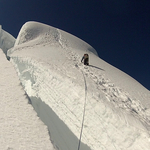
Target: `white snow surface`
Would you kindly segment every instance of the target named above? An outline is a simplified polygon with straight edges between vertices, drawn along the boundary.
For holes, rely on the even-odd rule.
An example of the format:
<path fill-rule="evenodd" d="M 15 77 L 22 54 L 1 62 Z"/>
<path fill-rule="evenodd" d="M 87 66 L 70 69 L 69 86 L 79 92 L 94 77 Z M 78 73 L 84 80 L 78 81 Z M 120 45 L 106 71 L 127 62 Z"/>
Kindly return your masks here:
<path fill-rule="evenodd" d="M 80 140 L 92 150 L 150 150 L 150 138 L 149 134 L 150 128 L 150 92 L 138 82 L 126 74 L 102 60 L 97 55 L 96 51 L 88 44 L 76 37 L 59 29 L 43 24 L 35 22 L 26 22 L 20 31 L 14 47 L 8 51 L 8 55 L 11 57 L 11 61 L 14 65 L 18 73 L 20 80 L 23 85 L 25 90 L 29 96 L 39 99 L 51 108 L 62 122 L 66 125 L 78 140 Z M 65 135 L 62 135 L 63 127 L 61 129 L 61 124 L 55 124 L 54 126 L 60 126 L 59 131 L 56 136 L 60 138 L 57 142 L 52 136 L 54 146 L 61 150 L 74 150 L 78 148 L 78 143 L 73 143 L 73 137 L 67 131 Z M 90 66 L 85 66 L 81 63 L 81 59 L 84 53 L 88 53 L 90 60 Z M 37 112 L 39 116 L 45 111 L 46 115 L 42 117 L 48 120 L 52 121 L 48 116 L 47 109 L 42 108 Z M 80 138 L 81 129 L 83 120 L 82 138 Z M 50 134 L 54 127 L 48 127 Z M 87 148 L 81 147 L 80 150 L 84 150 Z M 70 142 L 72 143 L 72 147 L 70 147 Z M 37 107 L 41 107 L 39 103 Z M 42 139 L 40 136 L 38 140 Z"/>
<path fill-rule="evenodd" d="M 1 59 L 0 68 L 0 98 L 1 96 L 0 103 L 0 150 L 50 150 L 54 150 L 53 147 L 52 143 L 51 143 L 46 125 L 40 120 L 33 108 L 28 102 L 28 99 L 20 83 L 19 79 L 15 70 L 12 64 L 8 61 L 7 60 L 4 54 L 0 48 L 0 61 Z"/>
<path fill-rule="evenodd" d="M 0 47 L 3 51 L 6 55 L 7 54 L 7 50 L 13 47 L 15 43 L 15 41 L 16 39 L 10 34 L 2 29 L 2 27 L 0 24 Z"/>

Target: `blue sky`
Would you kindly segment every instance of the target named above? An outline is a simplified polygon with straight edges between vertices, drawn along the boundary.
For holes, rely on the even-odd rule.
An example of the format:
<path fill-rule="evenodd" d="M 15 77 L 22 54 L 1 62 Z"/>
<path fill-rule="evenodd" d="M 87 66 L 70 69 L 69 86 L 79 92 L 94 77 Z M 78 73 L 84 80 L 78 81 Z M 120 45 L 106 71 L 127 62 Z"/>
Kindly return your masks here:
<path fill-rule="evenodd" d="M 149 68 L 150 60 L 150 0 L 23 0 L 25 1 L 19 0 L 0 0 L 0 23 L 3 29 L 11 34 L 16 38 L 20 29 L 25 22 L 30 21 L 36 21 L 50 25 L 58 28 L 68 32 L 82 39 L 88 43 L 96 49 L 99 55 L 99 57 L 133 77 L 148 89 L 150 90 L 150 66 Z"/>

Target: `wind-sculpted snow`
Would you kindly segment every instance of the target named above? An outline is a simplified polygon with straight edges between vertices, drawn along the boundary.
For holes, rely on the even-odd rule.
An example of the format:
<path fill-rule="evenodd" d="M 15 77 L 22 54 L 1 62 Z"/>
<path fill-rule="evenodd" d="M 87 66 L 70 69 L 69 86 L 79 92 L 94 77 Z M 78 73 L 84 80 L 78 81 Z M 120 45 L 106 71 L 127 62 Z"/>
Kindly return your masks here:
<path fill-rule="evenodd" d="M 24 46 L 30 47 L 30 45 L 34 46 L 41 45 L 46 45 L 58 47 L 70 49 L 71 48 L 77 49 L 86 50 L 86 49 L 96 54 L 97 56 L 97 53 L 95 49 L 85 42 L 78 38 L 66 32 L 61 30 L 44 24 L 32 22 L 27 22 L 27 23 L 23 25 L 16 40 L 15 46 L 15 51 L 18 50 L 20 50 L 19 45 L 24 44 Z M 12 52 L 13 52 L 13 50 L 9 51 Z M 79 44 L 76 44 L 77 43 Z"/>
<path fill-rule="evenodd" d="M 0 77 L 0 125 L 0 150 L 39 150 L 37 149 L 44 150 L 54 150 L 52 143 L 50 141 L 48 132 L 47 128 L 37 115 L 30 104 L 28 104 L 28 98 L 25 93 L 21 85 L 16 72 L 12 64 L 8 61 L 7 60 L 4 54 L 0 48 L 0 61 L 1 59 L 0 68 L 0 72 L 1 70 Z"/>
<path fill-rule="evenodd" d="M 47 120 L 47 116 L 51 116 L 53 119 L 58 117 L 64 124 L 62 129 L 59 123 L 59 133 L 55 133 L 56 140 L 59 136 L 59 140 L 57 141 L 52 137 L 54 145 L 59 149 L 69 150 L 72 142 L 73 142 L 71 150 L 77 149 L 78 145 L 77 139 L 82 141 L 82 144 L 87 148 L 81 148 L 82 150 L 86 149 L 97 150 L 142 150 L 140 149 L 149 150 L 150 146 L 149 130 L 150 124 L 150 113 L 149 109 L 150 103 L 150 92 L 132 78 L 119 70 L 103 61 L 96 55 L 90 51 L 91 47 L 66 33 L 58 29 L 47 26 L 40 24 L 32 23 L 25 24 L 26 28 L 21 30 L 19 34 L 20 38 L 18 38 L 14 48 L 10 50 L 8 54 L 10 55 L 11 61 L 14 65 L 18 73 L 20 79 L 27 93 L 34 101 L 35 108 L 40 107 L 38 110 L 38 115 L 42 114 L 42 120 Z M 90 54 L 90 66 L 84 66 L 81 62 L 81 58 L 85 52 Z M 80 140 L 81 127 L 83 118 L 84 105 L 85 107 L 85 112 L 82 135 Z M 55 113 L 57 117 L 53 115 L 49 115 L 50 112 L 47 107 L 49 107 Z M 50 132 L 51 134 L 54 128 L 49 126 L 50 122 L 47 123 Z M 36 99 L 44 102 L 48 106 L 44 106 L 41 102 L 35 102 Z M 66 134 L 63 133 L 64 128 L 67 130 Z M 23 35 L 31 35 L 24 38 Z M 30 32 L 26 34 L 25 29 Z M 53 126 L 58 126 L 55 122 Z M 67 129 L 64 127 L 65 125 L 69 128 Z M 37 30 L 29 30 L 35 28 Z M 45 115 L 43 115 L 45 109 Z"/>
<path fill-rule="evenodd" d="M 7 50 L 13 47 L 15 42 L 15 38 L 11 35 L 2 29 L 1 25 L 0 27 L 0 48 L 2 49 L 5 54 L 7 54 Z"/>

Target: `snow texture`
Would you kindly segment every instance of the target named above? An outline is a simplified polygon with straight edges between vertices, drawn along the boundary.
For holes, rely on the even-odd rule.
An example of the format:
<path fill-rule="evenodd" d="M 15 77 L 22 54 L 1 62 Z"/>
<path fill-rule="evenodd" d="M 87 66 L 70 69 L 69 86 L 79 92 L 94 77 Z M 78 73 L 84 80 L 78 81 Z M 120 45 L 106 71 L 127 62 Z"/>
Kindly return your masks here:
<path fill-rule="evenodd" d="M 79 145 L 80 140 L 81 144 L 80 150 L 84 150 L 88 149 L 95 150 L 150 150 L 150 139 L 149 135 L 150 127 L 150 92 L 138 82 L 126 74 L 105 62 L 98 57 L 96 52 L 90 45 L 70 34 L 56 28 L 43 24 L 35 22 L 27 22 L 20 31 L 14 47 L 8 51 L 8 55 L 11 57 L 11 61 L 16 69 L 21 82 L 25 90 L 31 99 L 31 102 L 38 115 L 41 119 L 48 127 L 51 139 L 55 148 L 59 150 L 76 150 Z M 90 57 L 90 66 L 85 66 L 81 63 L 81 59 L 84 53 L 88 53 Z"/>
<path fill-rule="evenodd" d="M 13 47 L 15 42 L 15 38 L 7 32 L 3 30 L 1 24 L 0 26 L 0 47 L 3 51 L 6 55 L 7 54 L 7 50 Z"/>
<path fill-rule="evenodd" d="M 0 149 L 3 150 L 35 150 L 39 149 L 44 150 L 54 150 L 53 147 L 52 143 L 50 141 L 48 132 L 47 128 L 44 124 L 39 118 L 36 113 L 33 109 L 32 105 L 28 104 L 28 98 L 21 86 L 16 72 L 12 64 L 8 61 L 7 60 L 4 54 L 0 48 L 0 61 L 1 59 L 0 68 L 1 71 L 0 76 L 0 98 L 1 96 L 0 105 L 1 106 L 0 113 Z"/>

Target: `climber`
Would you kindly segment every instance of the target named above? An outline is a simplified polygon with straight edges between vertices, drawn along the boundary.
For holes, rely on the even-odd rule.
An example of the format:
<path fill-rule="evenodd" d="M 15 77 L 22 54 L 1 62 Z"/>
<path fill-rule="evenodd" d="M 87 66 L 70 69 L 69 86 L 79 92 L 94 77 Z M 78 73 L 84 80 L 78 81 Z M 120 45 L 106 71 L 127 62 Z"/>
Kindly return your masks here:
<path fill-rule="evenodd" d="M 84 54 L 84 55 L 81 60 L 82 63 L 83 60 L 84 58 L 84 65 L 89 65 L 89 55 L 88 54 Z"/>

